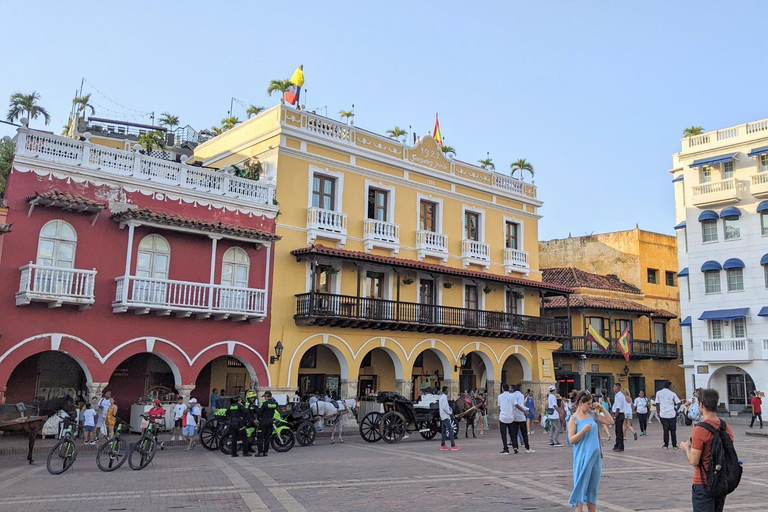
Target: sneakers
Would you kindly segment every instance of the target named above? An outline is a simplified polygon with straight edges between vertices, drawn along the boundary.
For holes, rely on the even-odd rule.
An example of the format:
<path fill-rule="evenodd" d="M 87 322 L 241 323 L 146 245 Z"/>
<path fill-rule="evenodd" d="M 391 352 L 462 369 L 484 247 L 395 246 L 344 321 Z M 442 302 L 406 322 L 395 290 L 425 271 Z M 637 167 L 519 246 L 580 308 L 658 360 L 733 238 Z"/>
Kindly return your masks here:
<path fill-rule="evenodd" d="M 673 446 L 674 451 L 675 450 L 679 450 L 680 448 L 677 446 Z"/>
<path fill-rule="evenodd" d="M 518 449 L 516 448 L 513 449 L 514 453 L 514 454 L 518 454 Z"/>
<path fill-rule="evenodd" d="M 552 442 L 549 443 L 550 446 L 554 446 L 555 444 Z"/>
<path fill-rule="evenodd" d="M 553 444 L 552 446 L 557 447 L 562 447 L 563 445 L 563 444 L 558 442 L 558 443 Z"/>
<path fill-rule="evenodd" d="M 441 451 L 447 451 L 451 449 L 448 446 L 442 445 L 440 448 Z"/>
<path fill-rule="evenodd" d="M 667 450 L 669 449 L 668 445 L 663 445 L 662 448 L 663 449 Z"/>
<path fill-rule="evenodd" d="M 535 434 L 535 430 L 534 432 L 533 430 L 529 432 L 529 435 L 531 435 Z"/>
<path fill-rule="evenodd" d="M 175 441 L 176 440 L 176 436 L 172 436 L 171 441 Z"/>
<path fill-rule="evenodd" d="M 452 451 L 459 451 L 461 448 L 457 446 L 453 446 L 449 449 Z"/>
<path fill-rule="evenodd" d="M 638 439 L 638 435 L 635 431 L 634 436 L 634 440 L 637 441 Z"/>
<path fill-rule="evenodd" d="M 535 450 L 531 449 L 526 449 L 525 452 L 527 454 L 535 453 Z"/>
<path fill-rule="evenodd" d="M 502 454 L 507 455 L 510 453 L 508 449 L 507 450 L 503 450 L 498 453 Z"/>

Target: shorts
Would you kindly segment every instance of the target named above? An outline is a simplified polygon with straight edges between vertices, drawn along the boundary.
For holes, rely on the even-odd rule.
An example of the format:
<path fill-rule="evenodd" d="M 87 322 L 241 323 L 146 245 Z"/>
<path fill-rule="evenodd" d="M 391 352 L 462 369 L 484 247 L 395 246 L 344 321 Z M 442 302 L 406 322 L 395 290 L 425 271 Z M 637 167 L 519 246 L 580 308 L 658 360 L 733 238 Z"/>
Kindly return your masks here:
<path fill-rule="evenodd" d="M 94 432 L 95 430 L 95 426 L 91 426 L 93 425 L 89 426 L 84 426 L 84 428 L 85 432 L 90 433 Z"/>
<path fill-rule="evenodd" d="M 182 426 L 182 419 L 176 419 L 174 422 L 174 427 L 181 428 Z"/>
<path fill-rule="evenodd" d="M 187 426 L 183 427 L 183 436 L 188 437 L 192 437 L 195 435 L 196 427 L 194 426 Z"/>
<path fill-rule="evenodd" d="M 632 420 L 633 418 L 633 414 L 631 413 L 626 413 L 625 416 L 625 420 Z"/>

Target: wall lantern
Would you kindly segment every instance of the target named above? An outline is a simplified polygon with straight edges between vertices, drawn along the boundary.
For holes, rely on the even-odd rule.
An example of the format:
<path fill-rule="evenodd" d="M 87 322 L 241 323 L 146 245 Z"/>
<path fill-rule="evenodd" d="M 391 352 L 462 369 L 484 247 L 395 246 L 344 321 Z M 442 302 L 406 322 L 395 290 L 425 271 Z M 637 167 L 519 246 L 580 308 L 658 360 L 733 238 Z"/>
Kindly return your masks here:
<path fill-rule="evenodd" d="M 283 346 L 280 340 L 279 340 L 275 346 L 274 348 L 275 352 L 275 356 L 270 356 L 270 364 L 274 364 L 275 362 L 280 360 L 283 350 Z"/>
<path fill-rule="evenodd" d="M 459 371 L 460 367 L 464 367 L 466 365 L 467 361 L 467 356 L 462 353 L 462 354 L 460 357 L 460 362 L 461 366 L 455 365 L 454 367 L 454 371 Z"/>
<path fill-rule="evenodd" d="M 623 369 L 623 375 L 627 377 L 630 371 L 630 369 L 626 364 Z"/>

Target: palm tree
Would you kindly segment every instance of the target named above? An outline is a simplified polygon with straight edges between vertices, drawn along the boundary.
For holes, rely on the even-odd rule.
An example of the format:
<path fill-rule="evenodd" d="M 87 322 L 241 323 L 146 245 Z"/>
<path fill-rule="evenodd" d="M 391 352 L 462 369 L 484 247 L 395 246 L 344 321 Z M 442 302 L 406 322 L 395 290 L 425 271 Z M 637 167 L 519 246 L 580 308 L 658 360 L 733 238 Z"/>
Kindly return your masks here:
<path fill-rule="evenodd" d="M 405 136 L 409 133 L 398 126 L 393 127 L 395 128 L 390 129 L 385 132 L 390 138 L 393 138 L 399 141 L 401 136 Z"/>
<path fill-rule="evenodd" d="M 82 117 L 86 118 L 86 111 L 90 108 L 90 114 L 93 115 L 95 114 L 95 109 L 91 103 L 90 105 L 91 92 L 83 96 L 73 98 L 72 102 L 76 107 L 76 112 L 75 110 L 76 117 L 82 114 Z"/>
<path fill-rule="evenodd" d="M 523 178 L 523 171 L 529 171 L 533 179 L 534 173 L 534 168 L 532 164 L 525 159 L 520 159 L 510 164 L 511 174 L 512 178 L 518 170 L 520 173 L 520 180 L 524 179 Z"/>
<path fill-rule="evenodd" d="M 173 127 L 179 126 L 180 122 L 179 117 L 171 114 L 167 112 L 163 112 L 158 121 L 159 126 L 168 126 L 169 131 L 173 131 Z"/>
<path fill-rule="evenodd" d="M 221 135 L 226 130 L 224 130 L 220 127 L 214 126 L 210 126 L 212 127 L 208 130 L 216 136 Z"/>
<path fill-rule="evenodd" d="M 15 143 L 6 138 L 7 139 L 0 140 L 0 197 L 2 197 L 6 186 L 7 177 L 10 173 L 15 150 Z"/>
<path fill-rule="evenodd" d="M 46 109 L 38 105 L 36 101 L 40 99 L 40 94 L 34 91 L 30 94 L 14 93 L 10 96 L 9 110 L 7 116 L 9 122 L 25 117 L 31 121 L 42 115 L 47 126 L 50 122 L 50 116 Z"/>
<path fill-rule="evenodd" d="M 442 152 L 446 155 L 451 155 L 449 156 L 455 157 L 456 153 L 455 149 L 451 146 L 447 145 L 442 145 L 441 148 Z"/>
<path fill-rule="evenodd" d="M 692 127 L 685 128 L 683 131 L 683 137 L 686 138 L 699 135 L 703 133 L 705 131 L 704 130 L 703 126 L 690 126 Z"/>
<path fill-rule="evenodd" d="M 291 84 L 290 79 L 285 79 L 283 80 L 271 80 L 269 85 L 267 89 L 267 93 L 271 96 L 275 92 L 279 91 L 282 95 L 289 88 Z"/>
<path fill-rule="evenodd" d="M 266 107 L 256 106 L 251 104 L 246 111 L 246 115 L 247 114 L 249 119 L 253 116 L 257 115 L 264 111 Z"/>
<path fill-rule="evenodd" d="M 139 137 L 137 142 L 142 145 L 146 148 L 146 154 L 150 156 L 155 146 L 159 147 L 164 153 L 165 147 L 165 141 L 164 134 L 159 131 L 152 131 L 143 134 Z"/>
<path fill-rule="evenodd" d="M 484 159 L 478 160 L 478 162 L 483 169 L 487 169 L 489 168 L 490 170 L 495 171 L 495 165 L 492 160 L 493 159 L 489 157 Z"/>
<path fill-rule="evenodd" d="M 241 122 L 238 117 L 234 116 L 230 116 L 221 120 L 221 127 L 224 132 L 233 128 Z"/>
<path fill-rule="evenodd" d="M 344 120 L 349 124 L 352 118 L 354 118 L 355 114 L 353 110 L 348 111 L 343 109 L 338 112 L 340 113 L 339 114 L 340 118 Z"/>

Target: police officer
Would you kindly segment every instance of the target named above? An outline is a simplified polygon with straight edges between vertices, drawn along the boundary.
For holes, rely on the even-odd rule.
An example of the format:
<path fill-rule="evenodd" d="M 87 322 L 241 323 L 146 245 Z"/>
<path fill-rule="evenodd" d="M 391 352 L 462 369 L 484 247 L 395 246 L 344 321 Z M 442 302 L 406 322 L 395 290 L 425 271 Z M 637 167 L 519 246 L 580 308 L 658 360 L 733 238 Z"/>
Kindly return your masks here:
<path fill-rule="evenodd" d="M 245 441 L 243 453 L 244 455 L 249 456 L 253 453 L 251 446 L 251 440 L 247 438 L 247 433 L 245 433 L 245 429 L 255 426 L 255 421 L 258 416 L 259 408 L 258 404 L 255 402 L 258 396 L 256 392 L 250 389 L 246 394 L 246 402 L 244 406 L 247 412 L 246 416 L 244 419 L 244 424 L 243 428 Z"/>
<path fill-rule="evenodd" d="M 274 413 L 276 412 L 278 404 L 272 397 L 272 393 L 266 390 L 263 396 L 264 400 L 259 407 L 257 419 L 258 423 L 257 440 L 257 457 L 264 456 L 268 456 L 269 444 L 272 435 L 273 429 Z"/>
<path fill-rule="evenodd" d="M 226 413 L 226 417 L 228 421 L 229 434 L 231 441 L 231 457 L 238 457 L 237 450 L 237 445 L 238 441 L 242 441 L 244 455 L 249 456 L 246 445 L 247 441 L 245 437 L 245 432 L 244 427 L 246 418 L 248 414 L 247 410 L 240 402 L 240 395 L 232 396 L 230 405 Z"/>

